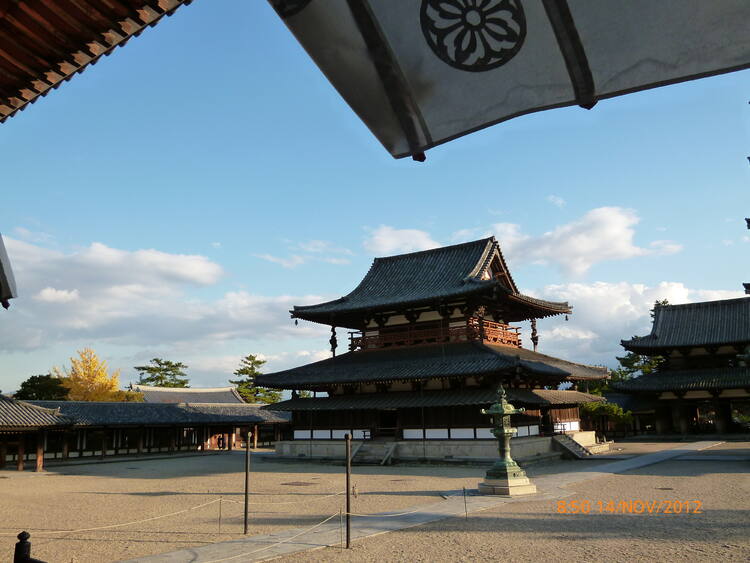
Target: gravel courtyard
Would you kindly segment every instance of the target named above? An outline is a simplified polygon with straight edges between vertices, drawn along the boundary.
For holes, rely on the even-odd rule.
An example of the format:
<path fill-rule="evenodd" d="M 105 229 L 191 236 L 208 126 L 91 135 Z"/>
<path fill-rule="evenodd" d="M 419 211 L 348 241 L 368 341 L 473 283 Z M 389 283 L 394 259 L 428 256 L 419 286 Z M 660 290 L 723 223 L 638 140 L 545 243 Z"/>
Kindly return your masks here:
<path fill-rule="evenodd" d="M 675 515 L 590 513 L 586 515 L 557 514 L 555 501 L 533 501 L 509 504 L 470 515 L 469 519 L 452 519 L 358 541 L 350 552 L 329 548 L 286 558 L 295 561 L 345 560 L 350 561 L 415 561 L 497 559 L 528 560 L 567 560 L 602 557 L 605 552 L 608 559 L 747 560 L 750 556 L 750 462 L 668 461 L 623 474 L 593 480 L 570 487 L 574 494 L 565 500 L 650 500 L 673 499 L 703 501 L 703 514 Z M 3 518 L 0 522 L 0 553 L 11 555 L 17 532 L 27 530 L 32 534 L 33 556 L 54 563 L 114 561 L 242 537 L 243 457 L 239 452 L 199 456 L 51 467 L 44 473 L 0 471 Z M 250 534 L 267 534 L 289 527 L 310 526 L 339 511 L 343 503 L 344 478 L 342 466 L 305 463 L 278 463 L 253 459 Z M 357 489 L 353 512 L 368 513 L 396 510 L 440 500 L 443 492 L 474 488 L 485 472 L 481 466 L 416 466 L 355 467 L 353 481 Z M 593 471 L 607 460 L 589 460 L 581 462 L 565 461 L 529 467 L 530 477 L 574 471 Z M 735 443 L 727 452 L 750 454 L 750 444 Z M 133 524 L 112 528 L 105 527 L 129 522 Z M 629 451 L 641 451 L 631 443 Z"/>

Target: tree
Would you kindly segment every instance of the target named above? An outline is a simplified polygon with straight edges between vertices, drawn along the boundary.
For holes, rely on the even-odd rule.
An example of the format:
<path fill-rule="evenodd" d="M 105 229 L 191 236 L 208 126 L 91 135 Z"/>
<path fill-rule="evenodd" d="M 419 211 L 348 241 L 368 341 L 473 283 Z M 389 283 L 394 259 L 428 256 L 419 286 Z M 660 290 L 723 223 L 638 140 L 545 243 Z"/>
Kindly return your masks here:
<path fill-rule="evenodd" d="M 64 383 L 64 380 L 51 374 L 42 374 L 29 377 L 28 379 L 21 383 L 19 390 L 15 393 L 14 398 L 22 400 L 67 400 L 68 390 Z"/>
<path fill-rule="evenodd" d="M 184 371 L 189 367 L 181 362 L 174 362 L 158 358 L 154 358 L 148 362 L 152 365 L 137 366 L 133 367 L 139 372 L 140 377 L 138 383 L 140 384 L 160 387 L 183 388 L 188 387 L 189 379 Z"/>
<path fill-rule="evenodd" d="M 130 401 L 142 401 L 142 394 L 119 390 L 119 370 L 109 373 L 106 361 L 100 360 L 92 348 L 85 348 L 78 351 L 78 358 L 71 358 L 71 369 L 53 367 L 53 374 L 57 377 L 63 379 L 63 384 L 68 390 L 68 399 L 80 401 L 105 401 L 109 402 Z"/>
<path fill-rule="evenodd" d="M 229 380 L 229 382 L 237 386 L 237 391 L 246 402 L 255 403 L 274 403 L 281 400 L 281 392 L 276 390 L 255 386 L 255 380 L 256 376 L 262 373 L 259 369 L 267 362 L 254 355 L 250 354 L 241 359 L 239 368 L 232 373 L 240 378 L 236 380 Z"/>

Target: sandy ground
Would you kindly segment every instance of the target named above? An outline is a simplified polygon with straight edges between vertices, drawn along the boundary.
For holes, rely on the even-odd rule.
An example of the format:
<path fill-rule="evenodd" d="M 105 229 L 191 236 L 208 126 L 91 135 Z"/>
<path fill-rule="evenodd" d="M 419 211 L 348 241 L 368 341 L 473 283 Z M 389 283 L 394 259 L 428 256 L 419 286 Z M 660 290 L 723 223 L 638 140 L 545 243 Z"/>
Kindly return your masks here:
<path fill-rule="evenodd" d="M 749 561 L 750 555 L 750 462 L 681 461 L 673 460 L 621 474 L 604 477 L 571 486 L 572 495 L 562 501 L 590 501 L 591 512 L 587 514 L 558 513 L 558 500 L 513 503 L 469 515 L 468 519 L 454 518 L 357 541 L 349 551 L 331 548 L 297 554 L 282 559 L 291 562 L 334 561 L 576 561 Z M 694 514 L 698 504 L 690 502 L 690 514 L 625 514 L 606 511 L 608 500 L 613 500 L 615 508 L 621 500 L 662 501 L 701 501 L 701 514 Z M 744 454 L 750 453 L 750 444 L 745 443 Z M 735 445 L 725 451 L 742 450 Z"/>
<path fill-rule="evenodd" d="M 50 467 L 44 473 L 0 471 L 0 495 L 1 501 L 0 534 L 0 553 L 11 553 L 16 533 L 26 529 L 32 536 L 33 556 L 51 562 L 92 562 L 121 560 L 241 537 L 243 519 L 244 455 L 240 452 L 167 459 Z M 267 534 L 289 527 L 310 526 L 339 511 L 344 504 L 343 492 L 345 488 L 344 467 L 300 462 L 276 463 L 254 459 L 251 472 L 251 534 Z M 376 513 L 440 501 L 442 492 L 475 488 L 485 470 L 481 467 L 415 466 L 355 467 L 352 482 L 358 492 L 352 506 L 359 513 Z M 181 511 L 221 498 L 222 524 L 219 532 L 219 502 L 174 516 L 111 529 L 58 533 L 59 530 L 78 530 L 142 520 Z M 546 472 L 570 469 L 573 462 L 560 462 L 535 469 Z"/>
<path fill-rule="evenodd" d="M 32 534 L 33 556 L 53 563 L 113 561 L 238 538 L 242 532 L 243 454 L 239 452 L 170 459 L 52 467 L 45 473 L 1 471 L 0 553 L 12 554 L 14 535 L 25 529 Z M 318 561 L 339 558 L 350 560 L 450 560 L 513 557 L 507 546 L 523 547 L 551 545 L 528 553 L 531 559 L 575 543 L 578 556 L 587 556 L 602 541 L 612 542 L 631 556 L 634 549 L 655 543 L 660 529 L 673 550 L 675 540 L 663 526 L 650 529 L 647 523 L 667 516 L 601 515 L 576 516 L 555 514 L 553 501 L 520 503 L 472 515 L 468 521 L 453 520 L 360 541 L 350 553 L 327 549 L 296 557 Z M 749 463 L 721 462 L 668 462 L 627 475 L 598 479 L 575 487 L 581 499 L 600 500 L 618 495 L 632 499 L 675 498 L 705 499 L 706 514 L 672 517 L 682 535 L 691 537 L 689 545 L 721 558 L 750 557 L 747 547 L 750 500 Z M 343 466 L 317 464 L 264 462 L 252 460 L 251 534 L 267 534 L 289 527 L 309 526 L 341 510 L 343 496 L 328 496 L 344 490 Z M 415 465 L 387 467 L 354 467 L 353 483 L 359 492 L 353 502 L 354 512 L 369 513 L 396 510 L 440 500 L 443 492 L 474 488 L 485 472 L 483 467 Z M 568 461 L 530 466 L 530 477 L 573 471 L 593 471 L 606 460 Z M 222 524 L 219 532 L 219 502 L 168 517 L 111 529 L 58 533 L 62 530 L 77 530 L 143 520 L 188 509 L 221 498 Z M 645 525 L 646 539 L 634 543 L 630 534 Z M 490 533 L 508 529 L 500 544 Z M 570 542 L 574 539 L 587 539 L 591 542 Z"/>

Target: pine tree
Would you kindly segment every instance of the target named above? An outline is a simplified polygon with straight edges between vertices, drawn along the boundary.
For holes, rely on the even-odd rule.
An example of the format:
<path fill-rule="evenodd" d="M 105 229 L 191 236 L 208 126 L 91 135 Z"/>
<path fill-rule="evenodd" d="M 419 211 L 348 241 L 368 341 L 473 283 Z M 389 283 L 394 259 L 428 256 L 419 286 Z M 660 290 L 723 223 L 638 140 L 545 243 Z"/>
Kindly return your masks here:
<path fill-rule="evenodd" d="M 64 379 L 49 374 L 33 375 L 21 383 L 18 391 L 14 394 L 14 398 L 22 400 L 67 400 L 68 390 L 64 384 Z"/>
<path fill-rule="evenodd" d="M 239 368 L 232 373 L 240 378 L 236 380 L 229 380 L 229 382 L 237 386 L 237 390 L 246 402 L 253 403 L 274 403 L 281 400 L 281 392 L 261 387 L 255 386 L 255 377 L 261 374 L 260 368 L 267 362 L 254 355 L 250 354 L 241 359 Z"/>
<path fill-rule="evenodd" d="M 188 387 L 189 379 L 184 371 L 189 367 L 181 362 L 174 362 L 158 358 L 154 358 L 148 362 L 152 365 L 136 366 L 133 368 L 138 371 L 140 376 L 138 383 L 140 384 L 161 387 L 183 388 Z"/>

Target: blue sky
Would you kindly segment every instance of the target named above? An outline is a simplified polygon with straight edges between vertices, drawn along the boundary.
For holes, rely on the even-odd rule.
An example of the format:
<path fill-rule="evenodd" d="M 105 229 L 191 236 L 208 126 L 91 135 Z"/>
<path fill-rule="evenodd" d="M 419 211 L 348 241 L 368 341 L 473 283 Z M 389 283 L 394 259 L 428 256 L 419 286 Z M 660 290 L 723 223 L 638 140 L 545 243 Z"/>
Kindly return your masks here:
<path fill-rule="evenodd" d="M 570 301 L 576 311 L 567 323 L 559 318 L 542 322 L 541 351 L 579 361 L 615 366 L 619 339 L 648 331 L 648 307 L 657 297 L 679 302 L 738 296 L 747 272 L 748 153 L 750 72 L 745 71 L 602 101 L 591 111 L 571 107 L 519 118 L 430 150 L 425 164 L 391 158 L 328 83 L 266 3 L 216 0 L 189 5 L 0 126 L 1 186 L 0 228 L 14 266 L 20 295 L 0 317 L 0 390 L 11 391 L 26 377 L 66 363 L 79 347 L 91 346 L 122 372 L 123 383 L 136 378 L 132 366 L 156 356 L 187 362 L 194 385 L 223 385 L 243 354 L 262 353 L 271 371 L 325 357 L 326 330 L 307 324 L 295 328 L 285 312 L 291 306 L 344 295 L 358 283 L 374 257 L 496 234 L 519 286 L 531 294 Z"/>

